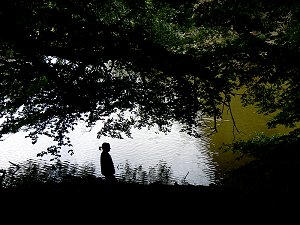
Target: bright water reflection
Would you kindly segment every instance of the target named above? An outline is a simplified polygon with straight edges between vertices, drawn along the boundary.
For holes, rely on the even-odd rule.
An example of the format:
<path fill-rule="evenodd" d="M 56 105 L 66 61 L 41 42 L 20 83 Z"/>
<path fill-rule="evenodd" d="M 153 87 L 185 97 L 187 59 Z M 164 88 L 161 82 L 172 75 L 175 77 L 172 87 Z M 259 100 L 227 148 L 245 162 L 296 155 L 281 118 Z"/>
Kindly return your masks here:
<path fill-rule="evenodd" d="M 208 138 L 204 136 L 199 139 L 194 138 L 184 133 L 179 132 L 180 128 L 178 125 L 174 125 L 172 131 L 166 135 L 162 133 L 157 134 L 155 129 L 151 129 L 133 130 L 133 138 L 118 139 L 106 138 L 96 139 L 97 133 L 100 127 L 100 123 L 90 131 L 82 124 L 77 127 L 70 135 L 72 141 L 74 145 L 74 155 L 69 155 L 66 150 L 62 152 L 61 160 L 76 164 L 80 167 L 86 165 L 94 166 L 96 175 L 101 177 L 100 170 L 100 152 L 97 148 L 104 142 L 110 142 L 111 146 L 111 152 L 116 168 L 117 176 L 122 177 L 131 170 L 131 176 L 141 180 L 145 171 L 147 172 L 162 165 L 170 169 L 171 180 L 179 183 L 183 180 L 191 184 L 208 185 L 215 182 L 215 172 L 226 172 L 236 168 L 248 162 L 248 159 L 238 161 L 234 159 L 239 155 L 228 152 L 224 153 L 219 149 L 223 143 L 230 143 L 236 139 L 248 139 L 257 132 L 261 132 L 269 135 L 278 134 L 285 134 L 291 130 L 281 126 L 269 130 L 266 126 L 266 121 L 271 117 L 258 114 L 254 106 L 242 107 L 239 97 L 233 98 L 231 106 L 235 121 L 240 133 L 233 134 L 233 121 L 227 110 L 224 110 L 223 119 L 218 125 L 218 132 Z M 25 133 L 18 133 L 7 137 L 5 141 L 0 141 L 0 168 L 6 168 L 12 165 L 8 162 L 18 163 L 28 159 L 37 159 L 36 154 L 43 150 L 48 146 L 52 144 L 50 140 L 46 138 L 42 138 L 33 146 L 30 140 L 24 138 Z M 43 157 L 44 160 L 49 160 L 51 157 Z"/>
<path fill-rule="evenodd" d="M 157 133 L 155 129 L 147 130 L 149 129 L 133 130 L 132 135 L 133 138 L 115 139 L 106 137 L 99 139 L 96 138 L 99 125 L 94 127 L 92 130 L 88 130 L 82 123 L 70 135 L 74 148 L 74 155 L 67 154 L 67 149 L 63 149 L 61 160 L 69 162 L 73 164 L 78 164 L 79 166 L 88 165 L 95 167 L 95 172 L 97 176 L 101 176 L 100 171 L 100 152 L 98 147 L 104 142 L 109 142 L 111 145 L 111 155 L 115 164 L 117 176 L 122 177 L 128 169 L 135 169 L 138 173 L 134 176 L 139 176 L 145 172 L 153 171 L 153 168 L 164 168 L 170 169 L 170 180 L 179 183 L 186 182 L 190 184 L 203 185 L 208 185 L 214 182 L 214 175 L 216 166 L 212 159 L 208 150 L 209 144 L 209 140 L 205 138 L 197 139 L 179 131 L 180 129 L 179 125 L 174 125 L 172 131 L 166 135 L 163 133 Z M 38 159 L 35 155 L 51 144 L 51 140 L 44 137 L 40 138 L 36 144 L 32 145 L 30 139 L 24 138 L 25 133 L 19 133 L 7 137 L 5 141 L 0 142 L 1 155 L 0 164 L 0 168 L 7 168 L 11 162 L 15 163 L 22 162 L 28 159 Z M 45 155 L 42 159 L 49 160 L 51 157 Z M 143 178 L 137 177 L 138 180 Z"/>

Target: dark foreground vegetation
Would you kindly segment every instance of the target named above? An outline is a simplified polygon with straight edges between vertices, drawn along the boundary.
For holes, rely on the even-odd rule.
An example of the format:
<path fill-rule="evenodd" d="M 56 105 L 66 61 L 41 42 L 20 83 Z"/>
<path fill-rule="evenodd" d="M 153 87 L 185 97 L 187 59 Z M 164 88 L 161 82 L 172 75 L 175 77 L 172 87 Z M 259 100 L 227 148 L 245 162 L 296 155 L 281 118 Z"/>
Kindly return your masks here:
<path fill-rule="evenodd" d="M 298 141 L 281 143 L 278 139 L 276 145 L 269 146 L 266 136 L 259 144 L 252 141 L 245 142 L 253 148 L 265 148 L 265 154 L 242 167 L 223 175 L 217 183 L 208 186 L 172 183 L 168 179 L 168 171 L 164 170 L 163 175 L 157 173 L 152 182 L 138 181 L 128 177 L 133 174 L 128 172 L 123 176 L 118 177 L 114 183 L 107 182 L 104 178 L 96 176 L 92 167 L 80 167 L 60 162 L 50 165 L 29 161 L 20 166 L 24 168 L 17 168 L 17 165 L 13 165 L 5 171 L 2 171 L 2 179 L 1 198 L 11 203 L 24 203 L 29 204 L 38 200 L 44 205 L 61 204 L 67 209 L 74 204 L 79 205 L 85 209 L 84 205 L 96 204 L 98 209 L 108 206 L 122 211 L 131 210 L 142 210 L 148 207 L 158 210 L 159 214 L 166 210 L 172 210 L 184 212 L 188 210 L 195 211 L 199 213 L 232 213 L 236 215 L 247 215 L 253 217 L 270 215 L 272 220 L 278 216 L 289 215 L 288 219 L 296 215 L 297 205 L 299 201 L 299 183 L 297 178 L 300 167 L 299 160 Z M 235 147 L 242 146 L 242 141 Z"/>
<path fill-rule="evenodd" d="M 34 145 L 42 135 L 54 140 L 54 145 L 40 151 L 39 156 L 50 155 L 59 158 L 63 145 L 71 155 L 74 150 L 69 135 L 79 121 L 84 121 L 89 129 L 101 120 L 103 124 L 96 137 L 110 136 L 114 138 L 131 137 L 131 128 L 138 128 L 158 126 L 159 130 L 167 133 L 175 122 L 181 123 L 183 131 L 196 137 L 202 136 L 201 128 L 207 128 L 217 133 L 217 120 L 222 119 L 223 107 L 228 107 L 234 121 L 233 113 L 230 106 L 232 97 L 239 95 L 244 106 L 254 105 L 258 112 L 273 116 L 266 124 L 270 128 L 282 125 L 293 129 L 288 136 L 263 138 L 233 144 L 229 149 L 254 156 L 255 160 L 244 167 L 227 174 L 220 174 L 221 181 L 211 186 L 193 186 L 185 183 L 176 185 L 158 181 L 145 184 L 121 179 L 115 184 L 108 184 L 92 173 L 75 174 L 68 170 L 58 176 L 56 169 L 49 167 L 40 174 L 37 167 L 25 167 L 24 173 L 15 174 L 15 170 L 4 170 L 1 182 L 1 204 L 12 210 L 19 208 L 38 209 L 48 218 L 64 210 L 85 207 L 90 200 L 95 200 L 95 206 L 104 205 L 102 199 L 108 199 L 114 206 L 108 207 L 110 212 L 119 207 L 128 208 L 129 204 L 141 209 L 141 205 L 154 203 L 148 214 L 163 213 L 168 206 L 179 211 L 192 208 L 197 210 L 197 216 L 204 208 L 215 213 L 225 210 L 233 222 L 236 212 L 264 212 L 268 209 L 274 217 L 284 210 L 295 212 L 298 202 L 297 177 L 299 169 L 299 155 L 298 150 L 300 134 L 300 92 L 299 81 L 300 5 L 298 0 L 194 0 L 188 1 L 152 0 L 136 1 L 128 0 L 78 1 L 49 0 L 37 1 L 14 0 L 0 2 L 0 141 L 4 140 L 7 135 L 25 130 Z M 41 201 L 33 207 L 28 207 L 34 198 Z M 130 214 L 130 218 L 136 218 L 134 209 Z M 173 215 L 192 216 L 186 212 Z M 207 118 L 212 119 L 213 123 L 208 125 Z M 254 213 L 244 217 L 245 222 Z M 238 130 L 234 123 L 233 130 Z"/>

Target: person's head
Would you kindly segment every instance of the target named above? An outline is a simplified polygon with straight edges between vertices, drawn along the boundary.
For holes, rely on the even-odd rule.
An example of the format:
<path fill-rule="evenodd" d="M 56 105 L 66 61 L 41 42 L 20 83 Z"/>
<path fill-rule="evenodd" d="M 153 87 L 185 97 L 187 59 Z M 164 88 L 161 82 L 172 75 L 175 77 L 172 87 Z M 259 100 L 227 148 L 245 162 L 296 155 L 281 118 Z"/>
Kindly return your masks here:
<path fill-rule="evenodd" d="M 102 145 L 102 150 L 106 152 L 109 152 L 110 150 L 110 144 L 106 142 L 105 141 Z"/>

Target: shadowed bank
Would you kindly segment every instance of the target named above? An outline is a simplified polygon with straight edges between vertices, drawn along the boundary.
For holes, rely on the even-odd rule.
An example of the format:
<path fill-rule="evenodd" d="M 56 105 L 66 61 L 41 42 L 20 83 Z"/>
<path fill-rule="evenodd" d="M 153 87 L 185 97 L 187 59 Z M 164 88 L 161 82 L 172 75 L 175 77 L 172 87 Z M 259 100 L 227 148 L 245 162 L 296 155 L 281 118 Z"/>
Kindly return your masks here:
<path fill-rule="evenodd" d="M 100 210 L 107 207 L 113 212 L 120 211 L 142 211 L 151 208 L 154 210 L 168 210 L 185 212 L 190 210 L 195 211 L 213 213 L 230 212 L 246 214 L 251 213 L 271 213 L 288 211 L 292 213 L 296 209 L 293 205 L 297 204 L 299 197 L 293 193 L 275 191 L 259 191 L 245 192 L 217 186 L 170 185 L 153 184 L 149 185 L 122 183 L 109 184 L 100 179 L 90 180 L 81 180 L 80 179 L 71 183 L 47 185 L 48 186 L 39 185 L 32 187 L 16 189 L 6 189 L 1 191 L 1 200 L 10 206 L 17 205 L 35 206 L 41 204 L 45 206 L 56 205 L 57 209 L 63 208 L 67 210 L 76 208 L 84 211 L 91 210 Z"/>

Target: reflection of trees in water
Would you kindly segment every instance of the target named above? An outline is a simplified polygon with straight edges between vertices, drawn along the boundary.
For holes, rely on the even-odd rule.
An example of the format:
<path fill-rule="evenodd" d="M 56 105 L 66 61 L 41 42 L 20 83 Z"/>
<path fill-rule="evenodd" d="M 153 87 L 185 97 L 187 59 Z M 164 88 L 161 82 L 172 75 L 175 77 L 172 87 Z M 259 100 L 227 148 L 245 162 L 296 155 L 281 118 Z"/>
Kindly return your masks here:
<path fill-rule="evenodd" d="M 42 184 L 66 184 L 81 181 L 85 184 L 88 184 L 88 181 L 102 180 L 97 178 L 95 171 L 95 165 L 91 164 L 80 165 L 64 161 L 57 160 L 57 161 L 51 163 L 41 160 L 33 160 L 31 159 L 17 164 L 10 162 L 12 164 L 6 169 L 0 170 L 0 187 L 4 188 L 17 187 L 30 187 Z M 171 184 L 176 182 L 173 176 L 173 173 L 170 166 L 169 167 L 165 161 L 160 161 L 157 165 L 150 167 L 147 172 L 141 165 L 133 168 L 127 161 L 124 166 L 119 168 L 122 171 L 117 175 L 118 181 L 128 183 L 151 184 L 155 183 L 164 184 Z M 186 183 L 184 178 L 182 184 Z"/>

